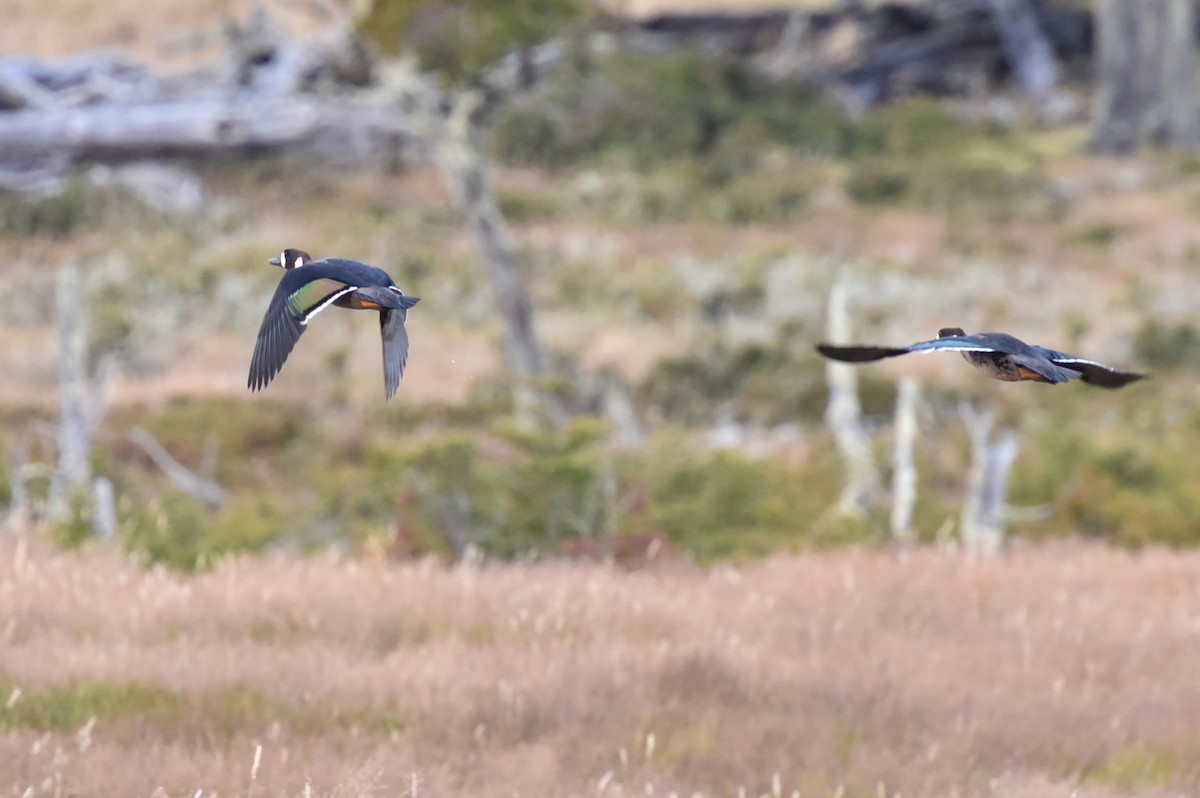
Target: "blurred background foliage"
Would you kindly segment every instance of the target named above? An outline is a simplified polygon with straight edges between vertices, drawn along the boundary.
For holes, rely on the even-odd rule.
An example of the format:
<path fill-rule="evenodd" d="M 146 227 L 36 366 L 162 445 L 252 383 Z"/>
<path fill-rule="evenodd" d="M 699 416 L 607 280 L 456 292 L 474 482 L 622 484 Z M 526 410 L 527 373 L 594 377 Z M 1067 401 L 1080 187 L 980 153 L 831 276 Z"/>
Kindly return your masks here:
<path fill-rule="evenodd" d="M 447 82 L 456 82 L 475 75 L 498 62 L 515 48 L 527 48 L 560 34 L 567 26 L 582 19 L 591 7 L 583 0 L 509 0 L 503 3 L 479 0 L 374 0 L 358 25 L 358 30 L 385 53 L 403 53 L 415 55 L 422 70 L 439 74 Z"/>
<path fill-rule="evenodd" d="M 915 97 L 852 116 L 812 85 L 771 80 L 738 59 L 696 50 L 654 56 L 628 51 L 572 59 L 544 86 L 502 108 L 491 141 L 501 208 L 516 231 L 544 337 L 558 356 L 576 366 L 589 337 L 609 327 L 662 331 L 663 352 L 623 375 L 649 436 L 641 448 L 616 446 L 609 422 L 587 412 L 565 425 L 515 426 L 505 376 L 486 372 L 452 399 L 404 391 L 389 404 L 357 388 L 349 327 L 330 321 L 320 361 L 298 392 L 248 395 L 204 391 L 120 402 L 103 422 L 93 467 L 116 485 L 120 544 L 148 560 L 191 571 L 229 554 L 273 546 L 389 550 L 457 556 L 468 546 L 497 557 L 557 556 L 572 542 L 655 535 L 703 562 L 802 547 L 887 539 L 885 505 L 851 522 L 830 515 L 841 483 L 841 464 L 823 423 L 826 395 L 823 365 L 811 345 L 823 335 L 825 295 L 839 273 L 853 271 L 863 288 L 855 318 L 861 338 L 932 333 L 958 313 L 981 325 L 1005 327 L 1015 314 L 1062 349 L 1085 345 L 1099 357 L 1162 374 L 1148 385 L 1110 394 L 1079 387 L 995 386 L 969 374 L 958 382 L 927 379 L 918 452 L 917 535 L 928 542 L 952 536 L 970 454 L 955 408 L 961 399 L 988 405 L 1022 434 L 1010 501 L 1024 509 L 1015 531 L 1030 537 L 1079 534 L 1131 545 L 1200 541 L 1200 414 L 1195 404 L 1200 333 L 1187 315 L 1154 313 L 1167 290 L 1126 264 L 1136 225 L 1077 215 L 1077 207 L 1112 189 L 1102 178 L 1078 178 L 1082 132 L 1006 122 L 935 99 Z M 0 192 L 0 237 L 27 258 L 73 257 L 84 262 L 94 364 L 111 357 L 130 378 L 158 376 L 190 358 L 217 358 L 222 380 L 239 384 L 263 304 L 278 276 L 261 264 L 281 243 L 255 231 L 274 213 L 302 221 L 274 226 L 314 251 L 358 256 L 387 267 L 400 285 L 426 299 L 411 316 L 414 364 L 441 357 L 430 341 L 469 335 L 496 342 L 489 295 L 461 235 L 458 210 L 411 172 L 362 179 L 299 155 L 195 166 L 214 194 L 244 201 L 194 218 L 149 212 L 120 191 L 78 183 L 52 199 Z M 532 46 L 588 20 L 589 9 L 577 0 L 460 1 L 376 0 L 359 27 L 384 52 L 409 51 L 450 85 L 467 81 L 515 45 Z M 696 244 L 712 229 L 754 231 L 762 240 L 715 251 L 635 253 L 626 264 L 593 246 L 567 246 L 578 230 L 592 242 L 656 229 Z M 230 499 L 216 511 L 174 488 L 124 433 L 143 426 L 190 468 L 206 462 Z M 854 250 L 875 223 L 899 217 L 943 231 L 931 259 Z M 870 366 L 859 373 L 864 412 L 887 485 L 894 389 L 889 372 Z M 55 418 L 46 403 L 14 399 L 0 433 L 0 451 L 23 442 L 33 458 L 50 455 L 38 426 Z M 1153 153 L 1142 164 L 1141 196 L 1200 196 L 1199 169 Z M 0 285 L 0 310 L 9 329 L 33 329 L 52 312 L 49 294 Z M 1059 263 L 1109 292 L 1070 301 L 1051 289 Z M 87 542 L 77 518 L 56 530 L 66 544 Z M 1169 266 L 1194 275 L 1197 253 L 1185 249 Z M 582 408 L 596 401 L 567 379 L 564 392 Z M 0 501 L 11 499 L 12 473 L 0 470 Z M 301 367 L 292 362 L 279 380 L 302 385 Z M 49 486 L 34 474 L 28 489 L 43 496 Z"/>

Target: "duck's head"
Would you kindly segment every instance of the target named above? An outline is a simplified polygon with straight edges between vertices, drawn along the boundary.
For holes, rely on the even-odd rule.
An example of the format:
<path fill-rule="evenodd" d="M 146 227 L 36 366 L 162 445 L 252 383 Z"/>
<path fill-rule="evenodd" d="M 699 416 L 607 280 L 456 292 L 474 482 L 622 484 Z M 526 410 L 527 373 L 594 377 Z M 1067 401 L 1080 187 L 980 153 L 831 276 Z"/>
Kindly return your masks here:
<path fill-rule="evenodd" d="M 961 328 L 955 327 L 939 328 L 938 334 L 938 338 L 956 337 L 965 336 L 965 331 Z"/>
<path fill-rule="evenodd" d="M 311 256 L 305 251 L 293 248 L 288 248 L 283 250 L 280 256 L 269 259 L 268 263 L 272 265 L 280 266 L 287 270 L 301 267 L 312 260 Z"/>

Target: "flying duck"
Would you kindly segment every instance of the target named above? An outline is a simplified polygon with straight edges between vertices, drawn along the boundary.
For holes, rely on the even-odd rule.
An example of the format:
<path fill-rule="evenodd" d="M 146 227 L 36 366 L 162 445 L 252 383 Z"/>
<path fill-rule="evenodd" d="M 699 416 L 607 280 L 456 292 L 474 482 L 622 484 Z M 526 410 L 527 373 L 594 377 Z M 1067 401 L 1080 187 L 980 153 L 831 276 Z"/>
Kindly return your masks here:
<path fill-rule="evenodd" d="M 1057 384 L 1079 378 L 1088 384 L 1105 388 L 1116 389 L 1147 376 L 1118 370 L 1099 363 L 1039 346 L 1028 344 L 1009 334 L 990 332 L 967 335 L 962 328 L 951 327 L 938 330 L 938 339 L 915 343 L 906 347 L 844 346 L 821 343 L 815 347 L 824 356 L 835 360 L 854 363 L 873 361 L 914 352 L 957 351 L 970 363 L 992 378 L 1004 381 L 1033 381 Z"/>
<path fill-rule="evenodd" d="M 405 367 L 409 345 L 405 324 L 408 309 L 416 305 L 420 298 L 405 295 L 388 274 L 382 270 L 351 259 L 329 258 L 314 260 L 303 250 L 289 248 L 267 262 L 284 268 L 285 272 L 269 304 L 259 331 L 249 371 L 248 388 L 256 391 L 266 386 L 281 369 L 286 359 L 314 316 L 331 305 L 358 310 L 375 310 L 379 312 L 382 341 L 385 399 L 390 399 L 396 391 Z"/>

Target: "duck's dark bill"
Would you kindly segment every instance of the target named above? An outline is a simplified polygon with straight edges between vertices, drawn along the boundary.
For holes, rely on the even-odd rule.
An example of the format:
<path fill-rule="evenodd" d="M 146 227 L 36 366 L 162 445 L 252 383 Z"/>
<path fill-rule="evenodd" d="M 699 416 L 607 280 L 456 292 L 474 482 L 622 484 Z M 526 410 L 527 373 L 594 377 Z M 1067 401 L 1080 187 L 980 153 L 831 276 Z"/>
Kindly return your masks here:
<path fill-rule="evenodd" d="M 821 343 L 816 346 L 817 351 L 828 358 L 844 362 L 856 363 L 873 361 L 905 354 L 911 351 L 906 347 L 852 346 L 841 346 Z"/>

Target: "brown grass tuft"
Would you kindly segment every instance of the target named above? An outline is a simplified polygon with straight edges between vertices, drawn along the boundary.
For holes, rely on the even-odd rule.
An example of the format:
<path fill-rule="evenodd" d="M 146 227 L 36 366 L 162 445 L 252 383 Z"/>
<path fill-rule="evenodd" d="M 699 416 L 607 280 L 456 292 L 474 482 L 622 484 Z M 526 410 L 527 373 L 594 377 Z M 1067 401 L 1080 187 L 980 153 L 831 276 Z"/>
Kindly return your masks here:
<path fill-rule="evenodd" d="M 1200 791 L 1200 681 L 1200 554 L 1155 551 L 1133 554 L 1080 545 L 1032 548 L 974 566 L 953 555 L 926 550 L 903 556 L 859 550 L 773 558 L 751 566 L 628 572 L 598 565 L 491 566 L 478 570 L 419 563 L 275 557 L 232 561 L 196 578 L 144 569 L 108 553 L 61 554 L 28 537 L 10 537 L 0 547 L 0 790 L 148 796 L 161 786 L 167 794 L 278 795 L 602 795 L 771 793 L 776 777 L 782 794 L 1029 795 L 1165 795 Z M 252 783 L 250 770 L 259 745 L 263 756 Z"/>

